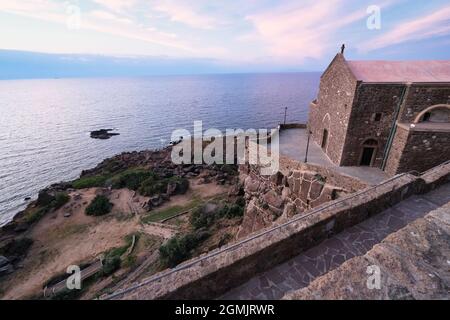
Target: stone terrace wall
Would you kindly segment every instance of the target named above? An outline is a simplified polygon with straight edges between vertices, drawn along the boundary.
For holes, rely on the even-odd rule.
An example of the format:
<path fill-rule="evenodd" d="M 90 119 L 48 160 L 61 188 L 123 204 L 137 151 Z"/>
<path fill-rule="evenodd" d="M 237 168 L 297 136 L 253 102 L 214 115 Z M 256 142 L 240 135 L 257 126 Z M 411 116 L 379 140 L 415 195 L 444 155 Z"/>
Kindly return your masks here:
<path fill-rule="evenodd" d="M 179 265 L 174 269 L 165 271 L 127 289 L 118 292 L 105 298 L 110 299 L 204 299 L 216 297 L 244 282 L 255 274 L 266 270 L 285 261 L 320 242 L 330 236 L 362 221 L 369 217 L 386 209 L 415 193 L 426 191 L 441 183 L 449 181 L 450 171 L 450 165 L 445 164 L 419 178 L 409 174 L 402 174 L 384 182 L 377 186 L 366 189 L 344 198 L 323 205 L 310 211 L 307 215 L 295 217 L 284 223 L 259 232 L 240 242 L 223 247 Z"/>
<path fill-rule="evenodd" d="M 247 205 L 243 220 L 237 237 L 242 238 L 251 233 L 271 225 L 276 221 L 284 221 L 295 215 L 301 214 L 324 203 L 331 201 L 367 186 L 355 179 L 324 168 L 294 161 L 283 157 L 280 162 L 280 171 L 271 176 L 263 176 L 259 174 L 260 166 L 252 165 L 240 165 L 240 179 L 243 183 Z"/>

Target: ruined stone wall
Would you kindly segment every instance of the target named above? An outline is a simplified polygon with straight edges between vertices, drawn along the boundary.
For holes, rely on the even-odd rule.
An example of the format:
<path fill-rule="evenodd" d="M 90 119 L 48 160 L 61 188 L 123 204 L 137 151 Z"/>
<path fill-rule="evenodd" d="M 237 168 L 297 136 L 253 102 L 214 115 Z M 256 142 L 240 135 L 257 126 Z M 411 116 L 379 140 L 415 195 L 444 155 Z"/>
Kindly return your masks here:
<path fill-rule="evenodd" d="M 253 165 L 241 165 L 240 170 L 240 179 L 244 187 L 247 204 L 242 224 L 238 233 L 238 238 L 244 237 L 251 233 L 271 225 L 275 222 L 285 221 L 295 215 L 301 215 L 306 211 L 328 202 L 366 187 L 366 185 L 360 181 L 328 169 L 295 161 L 285 157 L 280 158 L 280 171 L 271 176 L 263 176 L 259 173 L 260 167 Z"/>
<path fill-rule="evenodd" d="M 402 112 L 399 117 L 399 121 L 405 123 L 413 123 L 414 119 L 418 116 L 420 112 L 431 106 L 442 104 L 450 104 L 450 84 L 412 84 L 408 94 L 405 98 L 405 108 L 402 109 Z"/>
<path fill-rule="evenodd" d="M 372 166 L 381 168 L 383 160 L 384 151 L 394 119 L 396 109 L 398 102 L 394 97 L 400 97 L 405 85 L 383 84 L 361 84 L 356 91 L 355 101 L 352 108 L 349 122 L 350 124 L 347 130 L 347 136 L 342 159 L 341 164 L 345 166 L 358 166 L 360 163 L 364 144 L 366 140 L 371 139 L 376 140 L 378 144 L 376 150 L 375 158 Z M 376 113 L 381 114 L 381 118 L 377 122 Z"/>
<path fill-rule="evenodd" d="M 314 141 L 321 146 L 324 128 L 328 130 L 328 142 L 325 148 L 325 151 L 331 160 L 336 164 L 341 164 L 350 112 L 353 104 L 353 99 L 357 83 L 356 80 L 346 64 L 343 56 L 338 54 L 322 76 L 317 101 L 310 106 L 309 125 Z"/>

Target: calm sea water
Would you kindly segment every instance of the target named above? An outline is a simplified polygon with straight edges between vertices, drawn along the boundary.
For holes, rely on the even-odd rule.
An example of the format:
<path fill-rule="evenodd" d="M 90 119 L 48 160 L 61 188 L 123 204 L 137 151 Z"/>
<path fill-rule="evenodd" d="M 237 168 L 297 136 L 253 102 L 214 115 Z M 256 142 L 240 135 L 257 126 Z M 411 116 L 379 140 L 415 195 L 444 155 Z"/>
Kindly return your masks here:
<path fill-rule="evenodd" d="M 76 178 L 83 169 L 91 168 L 103 159 L 121 152 L 161 147 L 169 143 L 171 132 L 176 128 L 185 128 L 193 132 L 193 120 L 202 120 L 204 130 L 213 127 L 222 130 L 226 128 L 271 128 L 283 121 L 284 107 L 288 107 L 287 122 L 306 122 L 309 102 L 316 96 L 320 73 L 295 73 L 286 74 L 220 75 L 148 77 L 142 78 L 22 80 L 0 81 L 0 225 L 6 224 L 26 204 L 24 197 L 36 197 L 38 191 L 52 183 Z M 89 132 L 98 128 L 117 128 L 120 135 L 107 140 L 94 140 L 89 137 Z"/>

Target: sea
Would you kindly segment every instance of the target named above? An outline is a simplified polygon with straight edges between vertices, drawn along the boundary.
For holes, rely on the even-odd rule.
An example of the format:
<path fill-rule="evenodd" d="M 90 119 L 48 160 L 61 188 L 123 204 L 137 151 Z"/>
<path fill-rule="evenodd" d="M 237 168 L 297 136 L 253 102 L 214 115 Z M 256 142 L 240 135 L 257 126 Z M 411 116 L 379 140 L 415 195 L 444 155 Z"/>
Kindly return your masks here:
<path fill-rule="evenodd" d="M 4 225 L 26 206 L 28 197 L 35 199 L 39 191 L 53 183 L 72 180 L 78 177 L 82 170 L 94 167 L 104 159 L 125 151 L 156 149 L 167 146 L 175 129 L 186 129 L 193 133 L 194 121 L 202 121 L 203 129 L 215 128 L 224 132 L 227 128 L 255 129 L 274 128 L 284 120 L 286 107 L 286 122 L 307 122 L 309 105 L 318 92 L 320 73 L 281 73 L 277 74 L 236 74 L 180 76 L 157 76 L 126 78 L 89 78 L 0 80 L 0 226 Z M 101 128 L 110 128 L 121 134 L 106 140 L 90 139 L 90 131 Z"/>

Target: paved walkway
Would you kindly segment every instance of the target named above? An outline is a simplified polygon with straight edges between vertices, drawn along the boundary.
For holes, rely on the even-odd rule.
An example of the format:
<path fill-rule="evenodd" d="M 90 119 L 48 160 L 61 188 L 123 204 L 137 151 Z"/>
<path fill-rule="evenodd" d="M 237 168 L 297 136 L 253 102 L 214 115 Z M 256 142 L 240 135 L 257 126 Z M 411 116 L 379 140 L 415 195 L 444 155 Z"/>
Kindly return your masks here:
<path fill-rule="evenodd" d="M 388 175 L 379 168 L 367 167 L 340 167 L 331 162 L 319 146 L 311 139 L 310 141 L 308 153 L 308 163 L 316 164 L 327 167 L 331 167 L 340 172 L 360 179 L 372 185 L 375 185 L 388 178 Z M 307 129 L 287 129 L 280 131 L 280 153 L 295 160 L 304 162 L 305 158 L 307 142 Z"/>
<path fill-rule="evenodd" d="M 316 278 L 338 267 L 344 262 L 354 257 L 363 255 L 371 249 L 375 244 L 379 243 L 388 235 L 397 231 L 416 219 L 423 217 L 431 211 L 442 206 L 450 201 L 450 183 L 449 183 L 425 195 L 411 197 L 375 216 L 353 227 L 349 228 L 329 239 L 288 261 L 254 277 L 244 284 L 230 291 L 221 297 L 221 299 L 279 299 L 290 291 L 306 287 Z"/>

